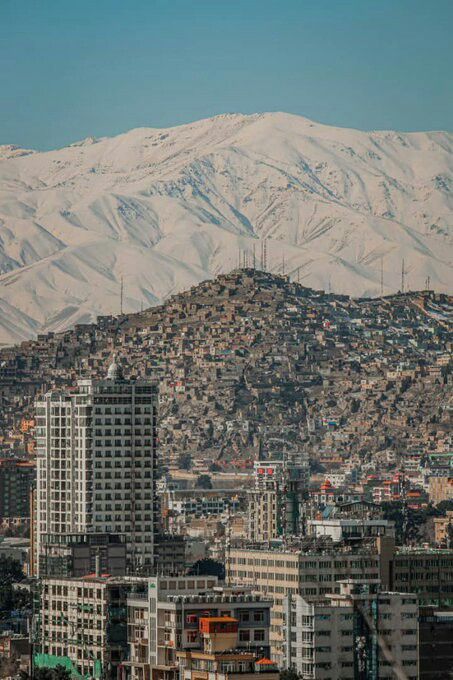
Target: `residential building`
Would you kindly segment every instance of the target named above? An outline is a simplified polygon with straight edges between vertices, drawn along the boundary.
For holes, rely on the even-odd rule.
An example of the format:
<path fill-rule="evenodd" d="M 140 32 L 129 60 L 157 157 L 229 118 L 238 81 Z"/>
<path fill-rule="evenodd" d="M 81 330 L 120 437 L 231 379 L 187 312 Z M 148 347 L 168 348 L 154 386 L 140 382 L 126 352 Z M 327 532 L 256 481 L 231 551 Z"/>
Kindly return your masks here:
<path fill-rule="evenodd" d="M 222 587 L 218 586 L 216 577 L 157 577 L 148 579 L 147 591 L 131 592 L 128 598 L 128 632 L 130 651 L 129 660 L 123 664 L 123 678 L 134 680 L 177 680 L 184 666 L 184 677 L 191 677 L 188 671 L 216 672 L 220 674 L 240 672 L 255 673 L 255 662 L 268 657 L 270 644 L 269 633 L 271 599 L 251 594 L 250 589 Z"/>
<path fill-rule="evenodd" d="M 74 677 L 116 679 L 119 667 L 127 655 L 126 597 L 135 581 L 96 574 L 77 579 L 53 578 L 43 580 L 40 595 L 40 607 L 34 637 L 34 667 L 63 665 Z"/>
<path fill-rule="evenodd" d="M 425 606 L 420 608 L 419 615 L 420 676 L 420 680 L 444 680 L 451 677 L 453 666 L 453 608 L 441 608 L 433 606 Z"/>
<path fill-rule="evenodd" d="M 400 670 L 408 680 L 418 680 L 418 610 L 417 597 L 412 595 L 381 591 L 378 581 L 358 581 L 346 580 L 340 582 L 340 593 L 313 598 L 289 595 L 285 600 L 285 666 L 295 670 L 302 680 L 353 680 L 357 678 L 394 678 L 396 669 Z"/>
<path fill-rule="evenodd" d="M 152 569 L 154 558 L 154 538 L 158 529 L 158 507 L 155 489 L 156 449 L 157 388 L 153 382 L 128 380 L 124 379 L 119 365 L 115 361 L 110 365 L 106 379 L 100 380 L 79 380 L 76 392 L 49 392 L 36 403 L 38 471 L 37 492 L 37 551 L 40 555 L 44 535 L 52 534 L 97 533 L 110 533 L 124 535 L 127 541 L 128 562 L 131 569 L 146 571 Z"/>
<path fill-rule="evenodd" d="M 446 517 L 434 517 L 434 539 L 436 546 L 453 547 L 453 509 L 446 512 Z"/>
<path fill-rule="evenodd" d="M 30 461 L 14 459 L 2 459 L 0 462 L 0 524 L 4 523 L 8 520 L 24 520 L 28 521 L 30 517 L 30 492 L 33 484 L 36 478 L 36 465 L 34 461 Z"/>
<path fill-rule="evenodd" d="M 292 549 L 276 543 L 273 547 L 262 549 L 256 547 L 244 548 L 231 548 L 227 565 L 227 581 L 232 584 L 249 586 L 264 597 L 272 599 L 273 605 L 271 615 L 271 657 L 280 665 L 284 664 L 283 607 L 284 598 L 289 595 L 318 596 L 334 592 L 340 593 L 340 586 L 338 582 L 346 578 L 380 580 L 380 559 L 376 550 L 363 546 L 361 550 L 354 550 L 329 543 L 323 545 L 308 541 L 303 544 L 295 545 Z"/>
<path fill-rule="evenodd" d="M 431 476 L 429 479 L 429 497 L 431 502 L 436 505 L 442 501 L 453 500 L 453 478 L 450 474 L 449 476 Z"/>
<path fill-rule="evenodd" d="M 308 458 L 300 452 L 296 454 L 282 454 L 282 460 L 262 460 L 254 462 L 254 486 L 249 495 L 249 525 L 248 536 L 251 541 L 257 542 L 274 540 L 284 535 L 288 536 L 300 534 L 302 525 L 303 503 L 308 487 L 309 472 L 308 463 Z"/>

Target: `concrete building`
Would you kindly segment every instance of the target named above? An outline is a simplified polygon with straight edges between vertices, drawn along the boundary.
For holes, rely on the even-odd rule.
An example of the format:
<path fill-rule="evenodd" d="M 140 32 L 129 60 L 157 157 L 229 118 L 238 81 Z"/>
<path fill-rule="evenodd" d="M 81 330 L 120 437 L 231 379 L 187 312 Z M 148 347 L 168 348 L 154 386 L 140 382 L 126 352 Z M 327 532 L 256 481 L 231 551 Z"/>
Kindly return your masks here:
<path fill-rule="evenodd" d="M 124 576 L 126 572 L 126 545 L 123 538 L 115 534 L 91 534 L 44 534 L 42 537 L 41 552 L 39 556 L 39 572 L 42 578 L 59 577 L 80 577 L 95 573 L 98 561 L 101 572 L 113 576 Z"/>
<path fill-rule="evenodd" d="M 431 476 L 429 479 L 429 497 L 431 502 L 436 505 L 440 502 L 453 499 L 453 477 L 449 475 L 447 476 Z"/>
<path fill-rule="evenodd" d="M 434 539 L 436 546 L 452 547 L 453 543 L 453 509 L 446 512 L 446 517 L 438 517 L 434 518 Z"/>
<path fill-rule="evenodd" d="M 413 548 L 406 548 L 398 547 L 390 563 L 390 588 L 395 591 L 405 593 L 417 593 L 421 605 L 453 606 L 453 549 L 435 549 L 419 547 Z"/>
<path fill-rule="evenodd" d="M 334 542 L 360 540 L 364 538 L 375 538 L 379 536 L 395 536 L 395 529 L 394 522 L 383 519 L 353 519 L 344 517 L 338 518 L 333 518 L 325 519 L 315 519 L 307 520 L 307 534 L 318 538 L 324 536 L 330 537 Z"/>
<path fill-rule="evenodd" d="M 129 660 L 123 664 L 123 673 L 121 677 L 133 680 L 177 680 L 184 667 L 184 677 L 191 678 L 190 671 L 216 672 L 222 674 L 241 672 L 255 673 L 254 663 L 269 655 L 270 640 L 269 632 L 271 600 L 252 595 L 250 589 L 218 587 L 216 577 L 188 577 L 156 577 L 148 580 L 146 589 L 141 592 L 131 592 L 128 598 L 128 636 L 130 649 Z"/>
<path fill-rule="evenodd" d="M 301 452 L 297 454 L 284 454 L 283 460 L 262 460 L 254 462 L 254 487 L 249 496 L 249 523 L 248 536 L 251 541 L 258 542 L 274 540 L 284 535 L 288 536 L 300 534 L 302 526 L 302 509 L 304 498 L 308 488 L 309 473 L 308 460 Z"/>
<path fill-rule="evenodd" d="M 153 382 L 124 380 L 119 366 L 113 361 L 104 380 L 80 380 L 76 392 L 49 392 L 36 403 L 38 471 L 37 492 L 37 553 L 41 552 L 42 536 L 46 534 L 85 533 L 112 533 L 126 536 L 129 566 L 133 569 L 149 570 L 152 566 L 154 558 L 154 540 L 158 523 L 158 510 L 155 489 L 156 447 L 157 389 Z"/>
<path fill-rule="evenodd" d="M 340 586 L 338 582 L 347 578 L 377 580 L 381 578 L 379 556 L 375 549 L 352 550 L 333 544 L 324 547 L 312 545 L 291 548 L 277 544 L 272 548 L 265 549 L 251 548 L 231 548 L 227 565 L 227 582 L 238 585 L 247 585 L 266 598 L 271 598 L 273 602 L 271 624 L 271 656 L 279 665 L 283 665 L 285 659 L 283 629 L 284 598 L 289 595 L 301 595 L 305 597 L 315 597 L 334 592 L 340 594 Z"/>
<path fill-rule="evenodd" d="M 13 459 L 2 459 L 0 462 L 0 523 L 6 525 L 6 521 L 19 520 L 28 520 L 30 516 L 30 493 L 32 485 L 36 478 L 36 466 L 34 461 L 28 461 Z"/>
<path fill-rule="evenodd" d="M 340 594 L 329 594 L 316 598 L 305 598 L 301 596 L 288 596 L 285 600 L 285 667 L 294 669 L 303 680 L 353 680 L 357 678 L 395 678 L 394 670 L 399 669 L 410 680 L 418 680 L 418 608 L 416 596 L 380 591 L 379 582 L 347 580 L 340 582 Z"/>
<path fill-rule="evenodd" d="M 453 666 L 453 608 L 439 608 L 431 605 L 430 607 L 421 607 L 419 611 L 420 680 L 443 680 L 451 677 Z"/>
<path fill-rule="evenodd" d="M 74 677 L 116 679 L 120 664 L 127 656 L 126 597 L 133 584 L 132 580 L 92 574 L 81 579 L 43 579 L 40 598 L 40 609 L 34 637 L 34 667 L 53 667 L 61 665 L 71 672 Z"/>

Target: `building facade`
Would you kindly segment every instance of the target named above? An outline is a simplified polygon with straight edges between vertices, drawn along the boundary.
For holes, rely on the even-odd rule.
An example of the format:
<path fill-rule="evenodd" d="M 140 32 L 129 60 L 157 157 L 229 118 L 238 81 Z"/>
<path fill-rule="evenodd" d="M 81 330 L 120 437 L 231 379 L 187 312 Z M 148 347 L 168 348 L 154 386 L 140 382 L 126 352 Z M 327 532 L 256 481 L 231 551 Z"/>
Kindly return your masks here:
<path fill-rule="evenodd" d="M 295 670 L 302 680 L 353 680 L 358 677 L 373 680 L 395 677 L 394 670 L 398 669 L 410 680 L 418 680 L 418 607 L 416 595 L 382 592 L 377 581 L 340 581 L 340 593 L 327 595 L 317 598 L 305 598 L 301 596 L 290 596 L 285 599 L 285 644 L 286 666 Z"/>
<path fill-rule="evenodd" d="M 253 474 L 254 486 L 249 495 L 249 519 L 248 536 L 251 541 L 258 542 L 264 542 L 273 540 L 283 536 L 297 535 L 301 532 L 303 521 L 303 503 L 308 487 L 309 472 L 308 459 L 300 452 L 291 456 L 287 453 L 282 460 L 263 460 L 255 462 Z"/>
<path fill-rule="evenodd" d="M 251 594 L 251 589 L 219 587 L 215 577 L 186 576 L 182 577 L 157 577 L 148 579 L 146 592 L 131 592 L 128 598 L 128 634 L 130 650 L 129 659 L 123 666 L 123 678 L 134 680 L 177 680 L 183 667 L 185 677 L 198 666 L 198 671 L 225 674 L 228 668 L 237 672 L 255 672 L 254 664 L 269 655 L 270 645 L 269 633 L 271 600 Z"/>
<path fill-rule="evenodd" d="M 119 366 L 113 362 L 105 380 L 80 380 L 76 392 L 50 392 L 36 403 L 38 468 L 37 491 L 37 553 L 41 552 L 42 536 L 52 534 L 82 533 L 117 534 L 126 536 L 129 566 L 135 570 L 152 568 L 154 556 L 154 541 L 159 519 L 157 499 L 155 489 L 156 449 L 157 387 L 153 382 L 124 380 Z"/>
<path fill-rule="evenodd" d="M 36 466 L 34 462 L 14 459 L 2 459 L 0 462 L 0 523 L 6 524 L 7 520 L 17 520 L 22 519 L 28 521 L 30 514 L 30 492 L 33 484 L 36 478 Z"/>
<path fill-rule="evenodd" d="M 325 551 L 320 550 L 296 548 L 292 550 L 281 546 L 271 549 L 232 548 L 227 565 L 227 579 L 230 583 L 238 585 L 248 585 L 265 597 L 271 598 L 273 602 L 271 621 L 271 657 L 282 666 L 285 660 L 283 626 L 284 598 L 289 595 L 299 595 L 310 597 L 320 596 L 333 592 L 340 593 L 340 586 L 337 582 L 346 578 L 380 580 L 380 563 L 378 554 L 371 550 L 352 551 L 333 546 Z"/>

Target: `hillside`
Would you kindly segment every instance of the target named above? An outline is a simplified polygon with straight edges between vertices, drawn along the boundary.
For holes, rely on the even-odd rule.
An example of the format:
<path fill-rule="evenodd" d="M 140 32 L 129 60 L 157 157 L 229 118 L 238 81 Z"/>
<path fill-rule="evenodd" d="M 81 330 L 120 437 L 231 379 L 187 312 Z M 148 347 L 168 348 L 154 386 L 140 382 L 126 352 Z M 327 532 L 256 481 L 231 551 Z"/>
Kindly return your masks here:
<path fill-rule="evenodd" d="M 264 272 L 246 268 L 205 282 L 159 306 L 137 314 L 100 318 L 97 324 L 79 326 L 63 333 L 40 336 L 38 340 L 0 351 L 0 433 L 7 448 L 8 432 L 17 430 L 21 416 L 33 414 L 32 399 L 37 392 L 74 383 L 81 376 L 104 376 L 113 353 L 117 353 L 127 375 L 157 379 L 160 393 L 159 442 L 163 463 L 180 462 L 183 455 L 216 463 L 226 469 L 247 466 L 261 451 L 306 448 L 316 460 L 328 458 L 379 462 L 379 457 L 404 457 L 415 451 L 448 452 L 451 442 L 449 417 L 451 408 L 451 341 L 452 297 L 427 292 L 359 300 L 319 292 Z"/>
<path fill-rule="evenodd" d="M 451 291 L 452 135 L 444 132 L 399 133 L 390 131 L 367 132 L 331 127 L 283 113 L 249 115 L 225 115 L 169 129 L 139 128 L 113 138 L 89 138 L 63 149 L 42 153 L 9 146 L 0 147 L 0 344 L 15 343 L 47 330 L 60 331 L 79 323 L 93 322 L 98 314 L 117 314 L 120 310 L 121 279 L 124 283 L 123 309 L 129 313 L 158 303 L 196 283 L 236 268 L 240 250 L 248 254 L 248 263 L 260 262 L 263 241 L 267 239 L 267 270 L 290 274 L 308 286 L 355 296 L 380 294 L 381 267 L 385 294 L 395 293 L 400 287 L 402 262 L 404 258 L 407 289 L 422 289 L 428 276 L 433 290 Z"/>

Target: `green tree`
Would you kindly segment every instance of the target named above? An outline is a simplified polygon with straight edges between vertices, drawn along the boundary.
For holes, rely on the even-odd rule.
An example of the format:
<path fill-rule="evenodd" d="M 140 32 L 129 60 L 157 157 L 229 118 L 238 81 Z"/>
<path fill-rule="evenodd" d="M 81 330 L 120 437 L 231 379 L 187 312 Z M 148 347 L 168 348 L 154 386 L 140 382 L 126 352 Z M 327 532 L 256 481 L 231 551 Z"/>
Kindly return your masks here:
<path fill-rule="evenodd" d="M 209 475 L 205 474 L 200 474 L 202 475 L 199 475 L 196 481 L 196 488 L 205 489 L 212 489 L 213 487 L 212 483 L 211 478 Z"/>
<path fill-rule="evenodd" d="M 190 470 L 192 466 L 192 459 L 189 453 L 183 453 L 179 456 L 178 461 L 178 468 L 186 470 Z"/>

